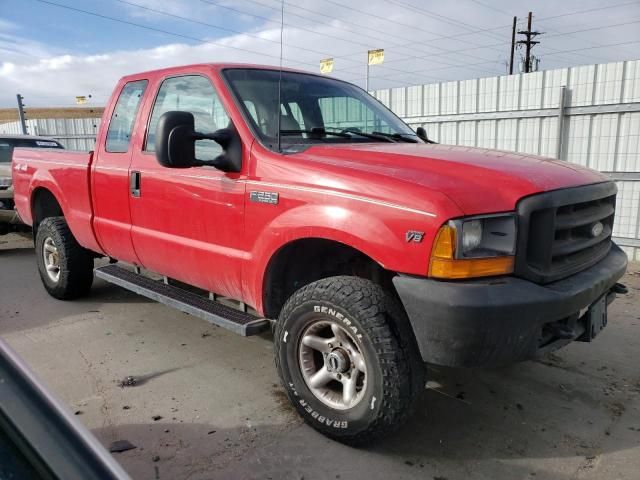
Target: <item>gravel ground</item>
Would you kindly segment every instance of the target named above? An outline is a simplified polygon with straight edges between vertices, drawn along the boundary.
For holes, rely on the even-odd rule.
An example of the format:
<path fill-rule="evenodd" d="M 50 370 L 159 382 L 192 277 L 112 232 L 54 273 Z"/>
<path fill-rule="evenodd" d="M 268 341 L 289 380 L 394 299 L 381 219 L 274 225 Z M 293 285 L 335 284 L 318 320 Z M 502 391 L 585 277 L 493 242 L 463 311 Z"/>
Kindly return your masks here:
<path fill-rule="evenodd" d="M 624 281 L 630 292 L 611 305 L 609 327 L 591 344 L 575 343 L 548 357 L 502 369 L 477 371 L 430 368 L 430 381 L 415 417 L 397 433 L 371 448 L 352 449 L 326 439 L 300 421 L 279 386 L 272 359 L 272 343 L 269 335 L 243 338 L 100 281 L 95 282 L 91 298 L 63 303 L 47 296 L 37 276 L 32 245 L 28 239 L 11 235 L 0 238 L 0 334 L 106 446 L 117 440 L 127 440 L 137 447 L 114 456 L 135 479 L 289 478 L 294 479 L 524 479 L 636 479 L 640 478 L 640 264 L 631 264 Z M 134 386 L 121 386 L 128 375 L 138 380 Z"/>

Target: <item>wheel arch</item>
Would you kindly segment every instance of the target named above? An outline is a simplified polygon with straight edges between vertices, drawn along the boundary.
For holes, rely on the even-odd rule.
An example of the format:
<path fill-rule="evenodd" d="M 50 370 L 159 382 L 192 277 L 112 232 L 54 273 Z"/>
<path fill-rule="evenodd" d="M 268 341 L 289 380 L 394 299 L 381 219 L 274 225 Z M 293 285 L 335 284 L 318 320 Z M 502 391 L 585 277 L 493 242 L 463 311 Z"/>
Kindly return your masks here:
<path fill-rule="evenodd" d="M 268 261 L 262 280 L 262 303 L 264 314 L 269 318 L 277 318 L 285 302 L 293 292 L 312 282 L 326 278 L 341 275 L 349 275 L 371 280 L 395 293 L 391 279 L 397 274 L 385 268 L 378 262 L 362 251 L 348 244 L 332 239 L 320 237 L 305 237 L 289 241 L 276 250 Z"/>
<path fill-rule="evenodd" d="M 49 217 L 60 216 L 64 216 L 64 211 L 60 202 L 53 192 L 46 187 L 40 186 L 34 189 L 31 196 L 31 203 L 30 208 L 32 219 L 32 223 L 34 238 L 37 234 L 38 227 L 43 220 Z"/>

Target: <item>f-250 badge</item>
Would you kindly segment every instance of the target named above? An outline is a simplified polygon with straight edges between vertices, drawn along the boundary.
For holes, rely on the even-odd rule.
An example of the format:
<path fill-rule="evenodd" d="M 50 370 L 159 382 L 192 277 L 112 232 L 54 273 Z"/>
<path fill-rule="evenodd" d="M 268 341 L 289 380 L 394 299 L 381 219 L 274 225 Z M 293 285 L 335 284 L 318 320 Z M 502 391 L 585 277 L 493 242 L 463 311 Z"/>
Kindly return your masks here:
<path fill-rule="evenodd" d="M 407 230 L 405 237 L 407 243 L 412 242 L 419 243 L 423 240 L 424 234 L 424 232 L 409 230 L 408 232 Z"/>
<path fill-rule="evenodd" d="M 275 205 L 277 205 L 279 201 L 279 194 L 275 192 L 255 191 L 250 191 L 250 201 L 260 203 L 265 203 Z"/>

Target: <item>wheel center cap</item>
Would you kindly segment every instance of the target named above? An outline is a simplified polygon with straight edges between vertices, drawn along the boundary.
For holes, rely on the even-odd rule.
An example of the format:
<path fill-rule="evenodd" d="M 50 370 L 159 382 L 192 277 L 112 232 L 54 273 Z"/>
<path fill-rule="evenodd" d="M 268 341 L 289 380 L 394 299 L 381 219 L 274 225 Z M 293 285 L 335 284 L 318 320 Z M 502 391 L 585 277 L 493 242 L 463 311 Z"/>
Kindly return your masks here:
<path fill-rule="evenodd" d="M 343 373 L 348 370 L 350 365 L 350 361 L 348 355 L 343 350 L 337 349 L 327 355 L 325 362 L 328 371 L 334 373 Z"/>

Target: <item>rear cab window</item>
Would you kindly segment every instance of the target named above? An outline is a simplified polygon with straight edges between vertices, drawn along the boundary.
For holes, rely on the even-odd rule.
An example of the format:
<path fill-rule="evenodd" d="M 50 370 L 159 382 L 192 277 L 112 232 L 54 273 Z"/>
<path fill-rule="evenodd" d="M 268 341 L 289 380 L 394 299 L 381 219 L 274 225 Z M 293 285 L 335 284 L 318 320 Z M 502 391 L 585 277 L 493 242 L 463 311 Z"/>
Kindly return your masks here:
<path fill-rule="evenodd" d="M 140 104 L 148 83 L 148 80 L 138 80 L 126 84 L 122 89 L 112 115 L 107 132 L 106 143 L 106 151 L 113 153 L 123 153 L 128 151 L 131 138 L 132 131 Z"/>

